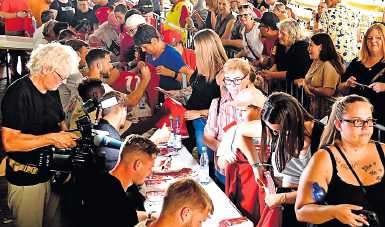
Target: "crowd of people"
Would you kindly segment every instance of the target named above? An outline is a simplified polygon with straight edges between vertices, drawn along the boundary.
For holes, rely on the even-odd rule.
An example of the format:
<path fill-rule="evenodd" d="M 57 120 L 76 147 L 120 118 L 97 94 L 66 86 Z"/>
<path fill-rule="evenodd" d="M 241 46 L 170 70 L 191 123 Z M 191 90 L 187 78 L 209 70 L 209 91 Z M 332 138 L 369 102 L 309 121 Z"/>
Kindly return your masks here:
<path fill-rule="evenodd" d="M 385 144 L 385 131 L 385 108 L 381 100 L 385 100 L 385 24 L 373 22 L 362 37 L 359 31 L 360 13 L 337 0 L 321 1 L 313 14 L 312 23 L 303 23 L 286 0 L 194 0 L 142 0 L 136 1 L 114 0 L 0 0 L 1 33 L 10 36 L 30 36 L 34 46 L 32 51 L 13 50 L 0 52 L 0 69 L 5 65 L 8 53 L 11 81 L 1 102 L 3 149 L 6 155 L 6 175 L 8 182 L 8 204 L 16 227 L 70 226 L 200 226 L 213 213 L 215 205 L 203 187 L 193 180 L 186 179 L 175 182 L 168 188 L 160 215 L 155 217 L 144 209 L 145 198 L 139 190 L 151 171 L 159 151 L 157 146 L 169 140 L 170 130 L 157 124 L 175 112 L 164 103 L 177 100 L 183 110 L 182 121 L 188 135 L 183 141 L 184 147 L 199 158 L 205 149 L 208 153 L 210 176 L 238 208 L 256 227 L 307 226 L 385 226 Z M 68 150 L 80 146 L 79 141 L 84 135 L 78 131 L 85 116 L 89 117 L 94 129 L 108 132 L 110 137 L 123 142 L 120 148 L 102 146 L 95 149 L 94 157 L 99 164 L 85 171 L 62 176 L 54 175 L 47 166 L 52 158 L 52 147 Z"/>

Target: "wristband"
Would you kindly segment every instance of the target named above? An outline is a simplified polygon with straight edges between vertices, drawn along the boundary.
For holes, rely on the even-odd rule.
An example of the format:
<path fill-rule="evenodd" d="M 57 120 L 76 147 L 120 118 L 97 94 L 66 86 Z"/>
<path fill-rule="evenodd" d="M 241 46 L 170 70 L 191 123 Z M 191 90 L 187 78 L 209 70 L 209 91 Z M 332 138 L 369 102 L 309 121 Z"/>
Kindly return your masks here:
<path fill-rule="evenodd" d="M 18 18 L 17 12 L 15 12 L 15 18 Z"/>

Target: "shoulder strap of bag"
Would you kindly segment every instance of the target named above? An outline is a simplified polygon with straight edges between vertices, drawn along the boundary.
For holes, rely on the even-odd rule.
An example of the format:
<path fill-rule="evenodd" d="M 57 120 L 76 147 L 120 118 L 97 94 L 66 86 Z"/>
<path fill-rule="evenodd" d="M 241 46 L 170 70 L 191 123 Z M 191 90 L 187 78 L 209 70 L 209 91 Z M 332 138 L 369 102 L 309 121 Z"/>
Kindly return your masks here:
<path fill-rule="evenodd" d="M 385 73 L 385 68 L 384 68 L 378 72 L 372 79 L 370 83 L 372 83 L 381 76 Z"/>
<path fill-rule="evenodd" d="M 367 192 L 358 176 L 347 159 L 344 153 L 342 152 L 340 147 L 336 144 L 335 145 L 335 146 L 338 151 L 344 160 L 355 177 L 359 184 L 362 192 L 363 192 L 364 196 L 366 197 Z"/>
<path fill-rule="evenodd" d="M 244 37 L 247 45 L 247 47 L 251 52 L 255 58 L 255 59 L 259 59 L 259 58 L 255 53 L 251 47 L 247 38 L 246 31 L 245 29 Z"/>

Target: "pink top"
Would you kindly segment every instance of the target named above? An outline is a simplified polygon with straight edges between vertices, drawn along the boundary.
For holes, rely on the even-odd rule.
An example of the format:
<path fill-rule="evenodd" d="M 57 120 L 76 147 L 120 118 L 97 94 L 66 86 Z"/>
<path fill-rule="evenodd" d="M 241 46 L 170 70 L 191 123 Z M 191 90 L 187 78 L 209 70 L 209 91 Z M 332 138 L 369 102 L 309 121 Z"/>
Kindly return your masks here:
<path fill-rule="evenodd" d="M 213 99 L 209 109 L 209 113 L 206 125 L 204 131 L 208 135 L 214 137 L 221 142 L 223 136 L 225 132 L 224 128 L 235 121 L 239 121 L 236 116 L 240 116 L 241 112 L 231 105 L 227 105 L 228 102 L 233 101 L 229 93 L 225 92 L 220 99 L 219 112 L 218 114 L 218 108 L 219 98 Z"/>

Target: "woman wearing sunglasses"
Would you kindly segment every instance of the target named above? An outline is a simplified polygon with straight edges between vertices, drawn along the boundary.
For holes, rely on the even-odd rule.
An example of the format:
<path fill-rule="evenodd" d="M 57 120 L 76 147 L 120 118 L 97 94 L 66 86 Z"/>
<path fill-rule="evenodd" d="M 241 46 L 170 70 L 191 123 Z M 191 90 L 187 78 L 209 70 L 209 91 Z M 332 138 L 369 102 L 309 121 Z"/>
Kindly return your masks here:
<path fill-rule="evenodd" d="M 325 128 L 320 144 L 321 149 L 314 154 L 303 174 L 299 185 L 295 207 L 298 220 L 316 224 L 323 227 L 356 226 L 385 226 L 385 189 L 384 168 L 385 162 L 384 145 L 371 140 L 375 120 L 372 115 L 373 107 L 366 98 L 356 95 L 349 95 L 334 103 L 328 124 Z M 318 191 L 324 190 L 323 196 L 314 196 L 314 183 L 318 183 Z"/>
<path fill-rule="evenodd" d="M 239 8 L 238 18 L 244 27 L 242 30 L 242 35 L 243 39 L 242 40 L 243 48 L 237 55 L 237 57 L 245 57 L 251 60 L 254 66 L 259 65 L 259 63 L 262 59 L 262 54 L 264 46 L 261 40 L 261 34 L 257 24 L 254 20 L 252 14 L 253 16 L 253 11 L 249 5 L 241 5 Z"/>
<path fill-rule="evenodd" d="M 273 166 L 275 185 L 278 189 L 276 194 L 271 193 L 266 190 L 265 199 L 266 205 L 271 208 L 283 207 L 282 214 L 282 226 L 287 227 L 296 226 L 306 226 L 306 224 L 297 221 L 295 216 L 294 205 L 297 194 L 297 188 L 301 174 L 305 168 L 312 155 L 318 148 L 319 142 L 323 129 L 323 124 L 313 119 L 311 115 L 307 112 L 295 98 L 285 93 L 277 92 L 269 96 L 261 112 L 261 121 L 248 122 L 239 128 L 239 134 L 237 140 L 239 142 L 238 146 L 245 155 L 252 166 L 256 181 L 261 185 L 267 186 L 267 180 L 264 176 L 268 163 Z M 257 152 L 256 148 L 252 144 L 251 137 L 261 137 L 261 149 Z M 262 131 L 254 130 L 260 126 L 262 124 Z M 266 220 L 259 220 L 266 224 Z M 271 154 L 269 152 L 268 146 L 270 146 Z"/>

